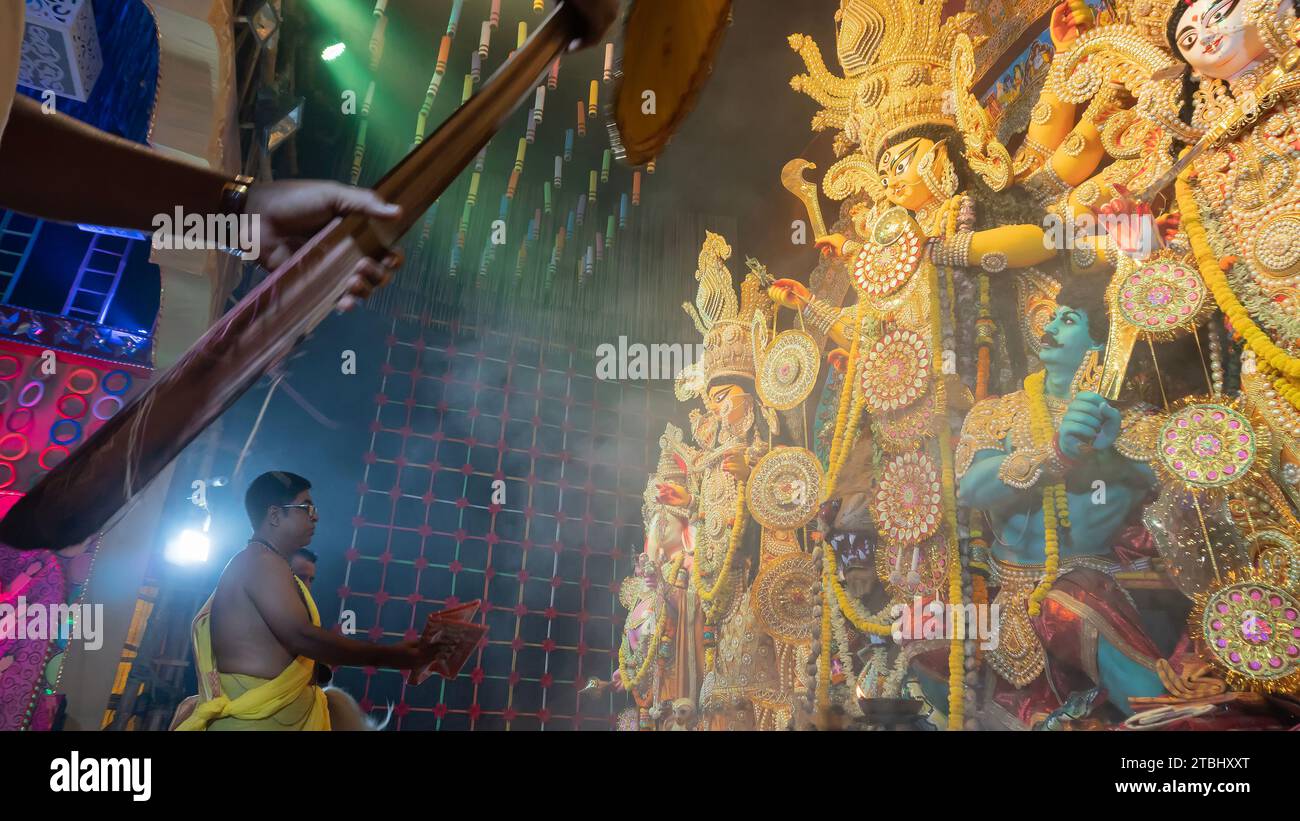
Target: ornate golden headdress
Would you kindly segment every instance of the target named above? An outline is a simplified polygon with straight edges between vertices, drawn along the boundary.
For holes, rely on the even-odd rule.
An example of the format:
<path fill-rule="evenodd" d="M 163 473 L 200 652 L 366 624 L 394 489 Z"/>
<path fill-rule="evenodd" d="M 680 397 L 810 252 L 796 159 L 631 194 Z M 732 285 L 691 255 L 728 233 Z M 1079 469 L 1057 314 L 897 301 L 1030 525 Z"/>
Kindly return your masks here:
<path fill-rule="evenodd" d="M 813 119 L 813 131 L 837 128 L 836 153 L 844 157 L 827 171 L 824 182 L 825 193 L 839 201 L 864 190 L 876 201 L 884 198 L 875 169 L 876 158 L 891 138 L 905 130 L 923 124 L 945 125 L 960 132 L 966 145 L 965 162 L 995 190 L 1002 190 L 1011 182 L 1011 163 L 1006 148 L 997 141 L 990 119 L 971 92 L 976 66 L 971 32 L 978 28 L 977 15 L 965 11 L 942 20 L 943 3 L 929 0 L 845 0 L 839 14 L 838 53 L 847 77 L 838 77 L 826 68 L 817 45 L 804 34 L 791 35 L 790 46 L 799 53 L 810 73 L 793 77 L 791 87 L 813 98 L 823 107 Z"/>
<path fill-rule="evenodd" d="M 741 285 L 739 302 L 732 284 L 732 276 L 724 261 L 730 258 L 732 250 L 723 237 L 708 231 L 700 253 L 696 277 L 699 284 L 694 305 L 683 302 L 683 308 L 692 319 L 696 328 L 703 335 L 704 353 L 701 369 L 685 369 L 677 382 L 676 391 L 678 398 L 683 400 L 702 393 L 715 378 L 727 376 L 741 377 L 753 381 L 755 372 L 750 326 L 755 314 L 761 314 L 770 322 L 774 308 L 757 274 L 750 272 Z"/>

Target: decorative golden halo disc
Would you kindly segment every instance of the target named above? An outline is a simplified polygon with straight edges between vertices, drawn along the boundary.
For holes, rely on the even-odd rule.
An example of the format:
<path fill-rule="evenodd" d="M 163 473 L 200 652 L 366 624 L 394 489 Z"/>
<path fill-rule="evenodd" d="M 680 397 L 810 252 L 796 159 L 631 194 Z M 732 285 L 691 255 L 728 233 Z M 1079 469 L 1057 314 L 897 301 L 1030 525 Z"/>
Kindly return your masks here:
<path fill-rule="evenodd" d="M 1295 594 L 1278 585 L 1260 578 L 1247 578 L 1232 581 L 1213 590 L 1193 614 L 1193 627 L 1199 629 L 1206 648 L 1232 684 L 1255 690 L 1289 690 L 1300 677 L 1300 603 Z"/>
<path fill-rule="evenodd" d="M 757 374 L 755 388 L 763 403 L 778 410 L 787 410 L 797 407 L 811 394 L 819 372 L 820 352 L 816 342 L 805 332 L 798 330 L 787 330 L 777 335 L 764 354 Z"/>
<path fill-rule="evenodd" d="M 818 563 L 811 555 L 800 552 L 786 555 L 771 562 L 760 571 L 753 584 L 755 617 L 762 627 L 774 637 L 789 642 L 806 642 L 812 639 L 812 629 L 819 612 L 812 591 L 820 576 Z"/>
<path fill-rule="evenodd" d="M 803 526 L 814 518 L 818 510 L 823 479 L 821 466 L 815 455 L 806 449 L 794 447 L 778 447 L 764 456 L 754 468 L 748 481 L 747 494 L 748 507 L 755 520 L 762 526 L 778 530 L 792 530 Z"/>

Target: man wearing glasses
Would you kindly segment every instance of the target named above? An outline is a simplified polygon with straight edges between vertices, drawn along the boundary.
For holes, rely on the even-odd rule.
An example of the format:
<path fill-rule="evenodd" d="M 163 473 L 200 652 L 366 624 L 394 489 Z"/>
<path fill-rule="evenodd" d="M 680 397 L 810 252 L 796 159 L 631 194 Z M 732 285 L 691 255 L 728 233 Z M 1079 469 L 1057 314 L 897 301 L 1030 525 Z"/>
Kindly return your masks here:
<path fill-rule="evenodd" d="M 325 694 L 315 682 L 315 664 L 383 667 L 403 670 L 425 666 L 452 648 L 440 643 L 440 633 L 427 640 L 381 645 L 337 635 L 321 627 L 319 615 L 307 587 L 292 571 L 291 562 L 296 552 L 310 544 L 318 518 L 307 479 L 290 472 L 272 471 L 256 478 L 249 488 L 244 501 L 254 532 L 246 547 L 233 557 L 222 573 L 215 592 L 196 617 L 193 630 L 200 699 L 192 714 L 179 725 L 178 730 L 330 730 L 330 717 Z"/>

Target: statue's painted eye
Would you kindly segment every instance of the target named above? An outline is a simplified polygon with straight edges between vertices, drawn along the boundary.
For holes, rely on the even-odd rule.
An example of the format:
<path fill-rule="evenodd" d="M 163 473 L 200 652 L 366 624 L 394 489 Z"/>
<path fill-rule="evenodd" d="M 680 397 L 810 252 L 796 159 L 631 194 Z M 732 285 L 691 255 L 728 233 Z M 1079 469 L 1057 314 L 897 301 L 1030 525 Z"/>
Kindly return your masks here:
<path fill-rule="evenodd" d="M 902 159 L 895 165 L 894 170 L 895 176 L 902 176 L 907 170 L 910 164 L 907 159 Z"/>

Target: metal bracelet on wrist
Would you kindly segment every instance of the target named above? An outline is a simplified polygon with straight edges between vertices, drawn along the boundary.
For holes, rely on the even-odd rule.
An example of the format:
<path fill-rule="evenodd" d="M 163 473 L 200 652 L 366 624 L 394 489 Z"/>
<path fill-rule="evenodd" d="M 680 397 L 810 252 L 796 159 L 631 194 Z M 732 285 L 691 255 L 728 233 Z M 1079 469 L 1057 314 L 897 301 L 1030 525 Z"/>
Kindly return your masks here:
<path fill-rule="evenodd" d="M 954 236 L 943 238 L 936 238 L 931 241 L 931 258 L 934 264 L 951 267 L 966 267 L 969 263 L 969 251 L 974 235 L 974 231 L 958 231 Z"/>
<path fill-rule="evenodd" d="M 254 182 L 253 178 L 241 175 L 237 175 L 234 179 L 225 183 L 222 188 L 221 197 L 221 214 L 226 215 L 239 215 L 245 212 L 250 187 Z"/>
<path fill-rule="evenodd" d="M 802 309 L 802 315 L 807 323 L 820 334 L 824 336 L 828 334 L 838 316 L 838 312 L 826 302 L 815 297 L 810 297 Z"/>

